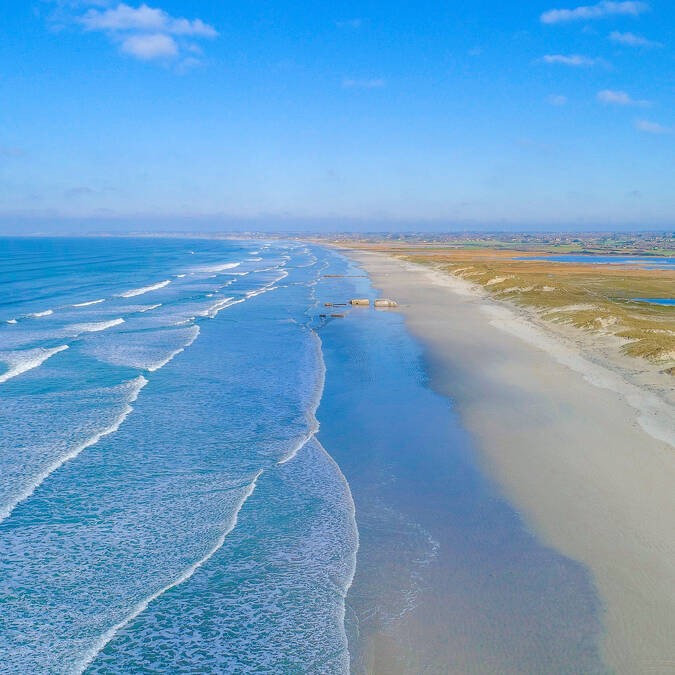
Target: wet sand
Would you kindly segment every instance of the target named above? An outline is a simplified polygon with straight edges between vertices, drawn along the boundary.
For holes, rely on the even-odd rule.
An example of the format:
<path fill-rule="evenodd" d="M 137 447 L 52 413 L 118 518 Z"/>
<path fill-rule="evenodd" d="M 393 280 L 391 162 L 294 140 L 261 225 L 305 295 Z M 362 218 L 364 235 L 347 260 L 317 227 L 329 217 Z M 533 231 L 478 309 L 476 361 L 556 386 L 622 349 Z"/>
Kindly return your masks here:
<path fill-rule="evenodd" d="M 435 390 L 454 399 L 461 418 L 481 454 L 483 466 L 537 536 L 562 554 L 587 566 L 605 608 L 602 653 L 607 666 L 618 673 L 675 672 L 675 409 L 664 400 L 621 379 L 621 374 L 585 360 L 580 353 L 512 312 L 507 305 L 486 299 L 467 284 L 441 273 L 380 254 L 351 252 L 347 255 L 362 264 L 383 296 L 398 300 L 401 312 L 409 329 L 424 344 Z"/>

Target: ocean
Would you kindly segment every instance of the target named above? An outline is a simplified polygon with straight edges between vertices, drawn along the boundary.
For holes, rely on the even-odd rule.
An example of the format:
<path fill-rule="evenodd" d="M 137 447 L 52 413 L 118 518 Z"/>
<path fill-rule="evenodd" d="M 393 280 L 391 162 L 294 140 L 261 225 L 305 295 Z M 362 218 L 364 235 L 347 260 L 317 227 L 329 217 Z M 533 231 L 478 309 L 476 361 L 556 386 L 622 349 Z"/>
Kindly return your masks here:
<path fill-rule="evenodd" d="M 0 652 L 5 673 L 360 673 L 389 659 L 403 672 L 604 672 L 598 654 L 602 612 L 587 571 L 538 542 L 485 476 L 450 401 L 431 391 L 422 350 L 394 312 L 324 307 L 324 303 L 377 295 L 362 271 L 337 251 L 301 242 L 163 238 L 18 238 L 0 240 Z"/>

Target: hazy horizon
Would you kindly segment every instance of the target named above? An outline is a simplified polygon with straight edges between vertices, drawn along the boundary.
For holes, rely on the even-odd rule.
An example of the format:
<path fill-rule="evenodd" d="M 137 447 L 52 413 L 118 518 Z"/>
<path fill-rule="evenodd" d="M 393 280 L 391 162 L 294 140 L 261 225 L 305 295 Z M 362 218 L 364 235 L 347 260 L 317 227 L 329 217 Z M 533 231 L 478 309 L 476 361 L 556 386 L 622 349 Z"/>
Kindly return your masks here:
<path fill-rule="evenodd" d="M 92 219 L 67 221 L 61 220 L 38 220 L 28 219 L 14 224 L 0 223 L 0 237 L 63 236 L 221 236 L 270 235 L 384 235 L 389 234 L 404 235 L 425 234 L 432 235 L 455 234 L 525 235 L 548 234 L 575 235 L 610 234 L 672 234 L 674 227 L 622 226 L 599 224 L 595 226 L 568 226 L 552 224 L 532 224 L 528 227 L 522 224 L 489 223 L 469 225 L 409 222 L 399 223 L 392 221 L 374 222 L 360 221 L 352 222 L 343 220 L 329 221 L 314 220 L 289 222 L 277 221 L 230 221 L 190 219 L 175 220 L 167 219 L 144 221 L 131 218 L 123 218 L 116 221 Z"/>

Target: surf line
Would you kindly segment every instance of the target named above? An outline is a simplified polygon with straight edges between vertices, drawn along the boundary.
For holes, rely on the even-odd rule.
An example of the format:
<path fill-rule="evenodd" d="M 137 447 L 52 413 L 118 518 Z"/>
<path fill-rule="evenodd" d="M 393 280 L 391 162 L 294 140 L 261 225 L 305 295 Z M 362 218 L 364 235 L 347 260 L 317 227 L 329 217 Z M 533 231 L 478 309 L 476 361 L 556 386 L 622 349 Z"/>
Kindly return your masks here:
<path fill-rule="evenodd" d="M 204 556 L 189 566 L 173 581 L 164 586 L 136 604 L 128 615 L 101 635 L 91 648 L 86 651 L 81 659 L 77 661 L 71 670 L 72 675 L 82 675 L 108 643 L 115 637 L 117 633 L 147 609 L 151 603 L 173 588 L 189 580 L 201 566 L 207 562 L 224 544 L 227 537 L 236 527 L 241 510 L 256 488 L 259 479 L 267 468 L 262 468 L 255 475 L 252 481 L 244 492 L 227 527 Z M 355 513 L 355 507 L 350 487 L 344 475 L 335 461 L 315 437 L 320 427 L 316 414 L 323 393 L 326 369 L 323 357 L 321 340 L 317 333 L 302 324 L 297 324 L 310 332 L 314 340 L 319 359 L 320 369 L 315 395 L 307 415 L 310 428 L 293 449 L 268 469 L 272 469 L 290 461 L 313 439 L 334 465 L 345 484 L 350 506 L 350 518 L 356 541 L 355 549 L 351 554 L 350 572 L 342 594 L 341 621 L 344 628 L 344 599 L 353 582 L 356 566 L 356 557 L 359 546 L 359 536 Z M 262 287 L 259 291 L 274 290 L 275 280 Z M 246 297 L 230 302 L 226 307 L 248 300 L 248 293 Z M 346 647 L 347 640 L 345 631 L 343 640 Z"/>
<path fill-rule="evenodd" d="M 260 476 L 265 472 L 266 468 L 261 468 L 255 475 L 252 481 L 244 492 L 236 508 L 228 526 L 204 556 L 189 566 L 175 579 L 136 604 L 128 615 L 101 635 L 91 648 L 86 651 L 80 660 L 76 662 L 71 671 L 72 675 L 82 675 L 108 643 L 115 637 L 117 633 L 147 609 L 152 602 L 171 589 L 189 580 L 200 567 L 205 563 L 224 545 L 227 535 L 231 533 L 237 525 L 240 512 L 249 497 L 253 494 Z M 321 342 L 319 336 L 311 330 L 320 356 L 321 372 L 313 405 L 308 415 L 309 421 L 312 425 L 309 432 L 302 439 L 288 454 L 269 468 L 282 465 L 291 460 L 311 440 L 315 438 L 319 425 L 315 415 L 323 390 L 325 378 L 325 365 L 321 352 Z M 356 528 L 355 509 L 348 483 L 347 488 L 351 502 L 353 522 L 358 542 L 358 532 Z M 354 559 L 350 579 L 345 592 L 351 584 L 354 576 L 356 551 L 354 555 Z M 245 302 L 245 297 L 231 303 Z M 340 471 L 342 478 L 346 480 Z M 344 625 L 344 615 L 342 619 Z"/>
<path fill-rule="evenodd" d="M 276 463 L 279 467 L 297 456 L 301 449 L 313 440 L 319 449 L 333 465 L 339 477 L 343 481 L 349 507 L 349 519 L 355 545 L 349 555 L 349 571 L 341 590 L 342 601 L 339 607 L 339 621 L 342 628 L 342 640 L 347 659 L 344 670 L 348 671 L 351 657 L 345 623 L 346 607 L 346 598 L 355 578 L 358 551 L 360 547 L 360 535 L 356 518 L 356 508 L 349 482 L 336 461 L 324 447 L 317 437 L 320 428 L 320 424 L 317 414 L 324 391 L 326 378 L 326 367 L 323 355 L 323 343 L 318 333 L 307 325 L 297 324 L 309 332 L 314 342 L 316 356 L 319 366 L 319 373 L 317 377 L 314 397 L 308 411 L 307 418 L 310 430 L 304 439 L 288 455 Z M 309 286 L 313 288 L 315 284 L 310 282 Z M 316 300 L 314 292 L 311 297 Z"/>
<path fill-rule="evenodd" d="M 133 385 L 132 391 L 122 412 L 110 426 L 96 433 L 83 442 L 77 445 L 43 469 L 33 481 L 8 504 L 0 508 L 0 523 L 9 517 L 18 504 L 28 499 L 43 482 L 66 462 L 78 456 L 83 450 L 96 444 L 100 439 L 117 431 L 124 421 L 133 410 L 131 403 L 135 402 L 140 391 L 148 382 L 142 375 L 129 382 Z"/>
<path fill-rule="evenodd" d="M 137 603 L 126 617 L 105 632 L 74 666 L 71 671 L 72 675 L 82 675 L 98 655 L 114 637 L 122 629 L 147 609 L 152 602 L 171 589 L 189 580 L 199 568 L 211 558 L 224 545 L 226 538 L 235 528 L 242 508 L 257 486 L 257 482 L 266 469 L 262 468 L 255 475 L 252 481 L 244 492 L 236 508 L 230 523 L 205 555 L 185 569 L 175 580 L 164 586 L 146 598 Z M 315 437 L 315 431 L 307 436 L 292 452 L 289 456 L 277 462 L 270 469 L 285 463 L 297 455 L 300 449 L 306 446 L 309 441 Z M 356 528 L 355 513 L 351 492 L 347 483 L 348 493 L 352 507 L 352 516 Z M 356 551 L 354 553 L 354 562 L 348 587 L 351 585 L 354 576 Z M 342 479 L 347 481 L 341 473 Z M 325 451 L 321 445 L 321 450 Z M 328 455 L 333 463 L 333 459 Z"/>
<path fill-rule="evenodd" d="M 3 383 L 10 379 L 35 368 L 39 367 L 42 363 L 55 354 L 68 349 L 68 345 L 51 348 L 40 348 L 11 352 L 0 352 L 0 359 L 9 366 L 8 370 L 0 375 L 0 383 Z"/>
<path fill-rule="evenodd" d="M 313 438 L 318 441 L 315 437 L 318 433 L 320 426 L 316 414 L 324 391 L 326 370 L 323 357 L 321 340 L 317 333 L 303 325 L 296 322 L 302 328 L 308 331 L 314 342 L 315 350 L 319 366 L 319 373 L 315 385 L 314 396 L 310 404 L 306 417 L 306 421 L 309 427 L 308 431 L 292 449 L 281 459 L 277 463 L 277 465 L 283 465 L 293 459 L 301 449 L 307 445 Z"/>
<path fill-rule="evenodd" d="M 147 286 L 129 290 L 119 294 L 115 297 L 119 297 L 126 298 L 133 297 L 144 294 L 151 291 L 157 290 L 166 286 L 172 282 L 169 280 L 166 280 Z"/>
<path fill-rule="evenodd" d="M 210 550 L 201 558 L 184 570 L 176 579 L 136 604 L 129 615 L 106 631 L 75 665 L 71 672 L 75 675 L 81 675 L 89 666 L 104 647 L 114 638 L 117 633 L 146 609 L 155 600 L 169 590 L 183 583 L 192 577 L 196 571 L 216 553 L 223 545 L 227 536 L 236 526 L 240 512 L 244 504 L 253 493 L 257 485 L 258 479 L 265 469 L 260 469 L 244 492 L 226 529 L 220 536 Z"/>
<path fill-rule="evenodd" d="M 199 335 L 200 334 L 200 330 L 199 326 L 193 325 L 191 326 L 196 329 L 185 345 L 175 350 L 169 354 L 169 356 L 158 362 L 150 365 L 145 368 L 148 372 L 153 372 L 161 368 L 172 360 L 176 356 L 181 353 L 187 348 L 192 345 Z"/>
<path fill-rule="evenodd" d="M 354 547 L 349 556 L 349 571 L 340 595 L 342 599 L 339 609 L 339 621 L 342 628 L 342 635 L 343 647 L 347 656 L 346 670 L 348 670 L 351 658 L 345 624 L 346 604 L 346 598 L 354 580 L 356 569 L 358 551 L 360 547 L 360 535 L 356 518 L 356 509 L 350 485 L 338 464 L 317 438 L 320 427 L 317 412 L 325 389 L 326 371 L 325 361 L 323 357 L 323 346 L 321 338 L 315 330 L 296 321 L 297 325 L 309 332 L 314 343 L 316 356 L 319 366 L 319 373 L 317 377 L 314 396 L 307 413 L 307 422 L 309 426 L 309 430 L 293 448 L 289 453 L 276 463 L 277 466 L 282 466 L 296 457 L 298 453 L 312 441 L 334 466 L 339 478 L 343 481 L 349 506 L 349 517 L 352 533 L 354 537 Z M 311 282 L 308 286 L 315 286 Z"/>

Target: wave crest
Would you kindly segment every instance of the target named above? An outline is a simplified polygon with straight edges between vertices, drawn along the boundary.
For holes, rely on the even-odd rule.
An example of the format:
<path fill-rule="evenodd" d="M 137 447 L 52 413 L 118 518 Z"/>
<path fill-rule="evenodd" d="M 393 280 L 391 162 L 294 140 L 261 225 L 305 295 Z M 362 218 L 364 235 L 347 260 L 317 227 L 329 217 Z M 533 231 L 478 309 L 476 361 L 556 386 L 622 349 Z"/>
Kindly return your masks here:
<path fill-rule="evenodd" d="M 4 373 L 0 374 L 0 384 L 27 371 L 38 367 L 49 358 L 55 354 L 64 350 L 68 349 L 67 344 L 52 348 L 38 348 L 13 352 L 0 352 L 0 360 L 9 366 L 8 370 Z"/>

